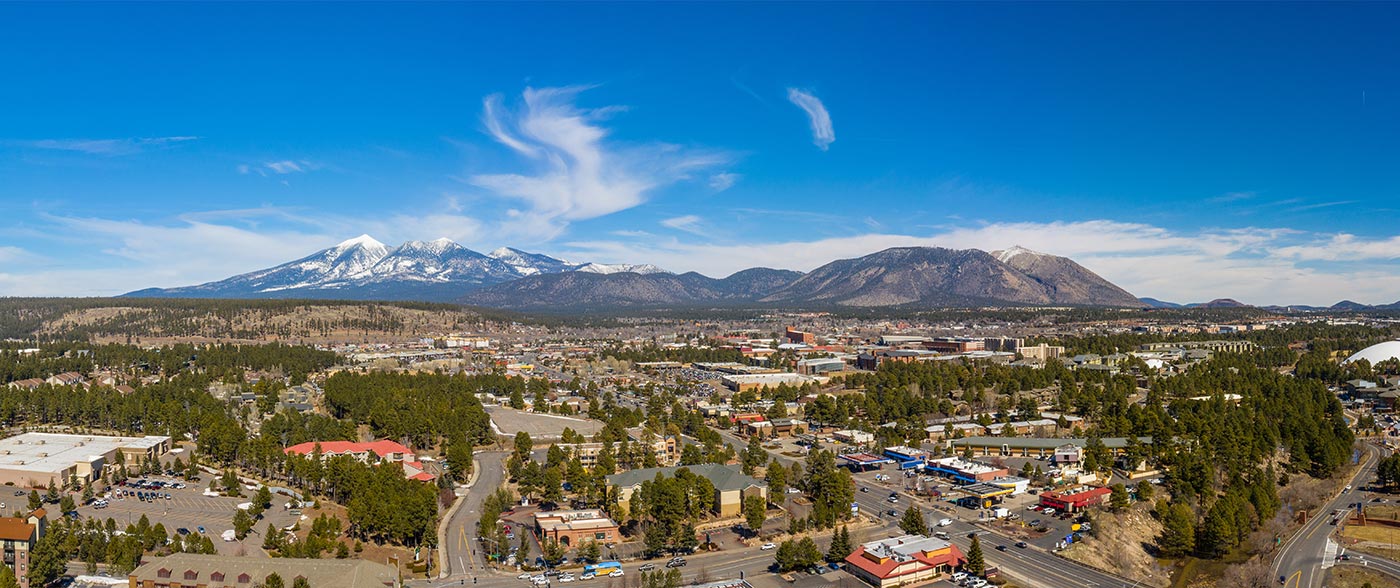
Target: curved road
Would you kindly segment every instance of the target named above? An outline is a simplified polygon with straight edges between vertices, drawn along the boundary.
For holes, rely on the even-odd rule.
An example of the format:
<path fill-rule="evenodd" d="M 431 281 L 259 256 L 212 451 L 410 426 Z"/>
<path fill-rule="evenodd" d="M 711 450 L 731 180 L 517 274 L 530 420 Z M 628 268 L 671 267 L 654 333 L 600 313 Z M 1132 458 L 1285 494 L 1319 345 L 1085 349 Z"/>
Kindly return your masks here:
<path fill-rule="evenodd" d="M 510 453 L 505 451 L 489 451 L 476 454 L 478 471 L 476 480 L 465 495 L 445 528 L 445 536 L 441 538 L 445 549 L 442 570 L 449 576 L 456 577 L 461 576 L 472 577 L 482 574 L 486 568 L 484 558 L 476 549 L 475 540 L 477 522 L 480 518 L 481 506 L 487 495 L 504 484 L 504 473 L 503 462 Z"/>
<path fill-rule="evenodd" d="M 1368 444 L 1363 464 L 1348 482 L 1352 489 L 1339 494 L 1326 504 L 1318 508 L 1315 515 L 1299 530 L 1292 537 L 1274 557 L 1273 576 L 1285 578 L 1285 588 L 1317 588 L 1321 586 L 1325 573 L 1322 566 L 1327 558 L 1326 547 L 1334 527 L 1329 524 L 1332 512 L 1364 499 L 1360 490 L 1362 482 L 1371 480 L 1380 451 Z"/>

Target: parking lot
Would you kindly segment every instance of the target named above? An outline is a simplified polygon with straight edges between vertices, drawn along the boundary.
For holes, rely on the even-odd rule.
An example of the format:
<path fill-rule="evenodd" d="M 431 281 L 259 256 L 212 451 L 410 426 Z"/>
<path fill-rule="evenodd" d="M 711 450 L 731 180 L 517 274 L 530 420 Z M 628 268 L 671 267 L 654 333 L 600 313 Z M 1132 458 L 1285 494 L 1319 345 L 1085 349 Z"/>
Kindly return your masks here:
<path fill-rule="evenodd" d="M 525 431 L 534 439 L 558 439 L 565 428 L 571 428 L 576 432 L 590 437 L 602 429 L 603 422 L 564 416 L 525 412 L 497 406 L 488 406 L 487 410 L 498 433 L 511 437 L 521 430 Z"/>
<path fill-rule="evenodd" d="M 202 526 L 221 554 L 261 555 L 262 534 L 269 522 L 280 528 L 292 525 L 298 518 L 282 506 L 292 499 L 274 493 L 272 504 L 254 526 L 253 532 L 242 541 L 226 542 L 221 540 L 222 533 L 233 528 L 232 520 L 238 505 L 249 501 L 255 491 L 243 488 L 244 497 L 205 496 L 202 492 L 208 486 L 206 482 L 186 482 L 187 487 L 143 490 L 128 486 L 114 486 L 111 492 L 98 496 L 108 501 L 105 509 L 93 504 L 80 506 L 77 510 L 80 516 L 104 520 L 111 517 L 121 527 L 139 520 L 142 515 L 146 516 L 152 525 L 160 523 L 173 535 L 179 528 L 188 529 L 192 535 Z M 126 493 L 144 492 L 159 493 L 159 498 L 144 501 Z M 170 483 L 185 482 L 180 479 L 162 476 L 150 476 L 140 479 Z"/>

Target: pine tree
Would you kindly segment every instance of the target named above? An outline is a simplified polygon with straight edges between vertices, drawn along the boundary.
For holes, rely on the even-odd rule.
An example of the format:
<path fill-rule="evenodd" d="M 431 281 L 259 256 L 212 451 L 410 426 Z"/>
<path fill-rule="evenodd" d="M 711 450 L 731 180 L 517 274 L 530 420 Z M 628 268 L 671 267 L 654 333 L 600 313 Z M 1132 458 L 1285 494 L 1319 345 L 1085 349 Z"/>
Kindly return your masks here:
<path fill-rule="evenodd" d="M 1157 545 L 1162 554 L 1167 557 L 1181 557 L 1193 551 L 1196 545 L 1195 528 L 1195 516 L 1190 507 L 1181 503 L 1174 503 L 1166 507 L 1163 522 L 1163 532 L 1157 539 Z M 1168 503 L 1164 500 L 1159 502 L 1159 507 Z"/>
<path fill-rule="evenodd" d="M 827 561 L 834 562 L 838 562 L 842 561 L 853 552 L 847 527 L 843 525 L 834 533 L 826 557 Z"/>
<path fill-rule="evenodd" d="M 974 535 L 968 552 L 966 555 L 966 562 L 964 565 L 964 570 L 973 575 L 980 576 L 985 572 L 986 568 L 979 536 Z"/>
<path fill-rule="evenodd" d="M 924 515 L 920 508 L 916 506 L 911 506 L 905 511 L 900 523 L 900 528 L 906 533 L 914 535 L 927 535 L 929 531 L 927 525 Z"/>
<path fill-rule="evenodd" d="M 285 588 L 284 582 L 280 575 L 274 572 L 265 577 L 263 584 L 263 588 Z"/>
<path fill-rule="evenodd" d="M 1120 483 L 1116 483 L 1111 486 L 1110 503 L 1110 510 L 1117 512 L 1124 510 L 1129 505 L 1129 498 L 1128 493 L 1124 485 Z"/>
<path fill-rule="evenodd" d="M 13 571 L 9 566 L 0 563 L 0 588 L 19 588 L 19 584 Z"/>

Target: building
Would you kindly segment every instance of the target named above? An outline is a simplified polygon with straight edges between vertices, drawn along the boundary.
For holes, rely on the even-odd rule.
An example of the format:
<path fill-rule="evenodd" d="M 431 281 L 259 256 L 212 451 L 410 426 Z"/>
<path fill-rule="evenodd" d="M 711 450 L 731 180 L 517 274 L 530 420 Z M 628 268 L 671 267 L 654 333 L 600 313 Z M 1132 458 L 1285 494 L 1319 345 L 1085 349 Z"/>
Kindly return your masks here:
<path fill-rule="evenodd" d="M 797 366 L 797 373 L 805 375 L 817 375 L 844 371 L 847 367 L 845 361 L 839 358 L 812 358 L 798 361 Z"/>
<path fill-rule="evenodd" d="M 606 477 L 608 485 L 617 488 L 618 503 L 627 507 L 633 493 L 638 490 L 643 482 L 653 480 L 658 473 L 666 477 L 674 476 L 675 472 L 684 467 L 694 474 L 708 479 L 715 488 L 714 507 L 716 513 L 723 517 L 738 516 L 741 511 L 743 499 L 749 496 L 758 496 L 767 499 L 768 491 L 766 483 L 743 474 L 739 465 L 709 464 L 697 464 L 689 466 L 635 469 Z"/>
<path fill-rule="evenodd" d="M 1259 347 L 1253 341 L 1243 340 L 1213 340 L 1211 341 L 1186 341 L 1150 343 L 1139 346 L 1139 351 L 1164 351 L 1174 349 L 1204 350 L 1213 353 L 1248 353 Z"/>
<path fill-rule="evenodd" d="M 874 435 L 868 432 L 857 430 L 848 430 L 837 430 L 831 434 L 833 438 L 839 441 L 859 445 L 873 443 L 874 439 Z"/>
<path fill-rule="evenodd" d="M 997 478 L 1007 476 L 1009 472 L 1008 468 L 990 465 L 978 462 L 965 460 L 959 457 L 947 457 L 938 459 L 926 460 L 923 471 L 966 483 L 988 482 Z"/>
<path fill-rule="evenodd" d="M 1067 444 L 1082 448 L 1087 445 L 1087 438 L 993 437 L 980 436 L 949 440 L 950 447 L 958 451 L 970 448 L 975 455 L 986 455 L 1032 457 L 1043 457 L 1051 455 Z M 1129 444 L 1127 438 L 1117 437 L 1108 437 L 1100 439 L 1105 447 L 1115 456 L 1123 453 Z M 1139 443 L 1146 445 L 1153 443 L 1151 437 L 1143 436 L 1138 438 Z"/>
<path fill-rule="evenodd" d="M 436 475 L 431 472 L 428 466 L 416 460 L 412 451 L 404 445 L 389 440 L 379 440 L 372 442 L 326 441 L 301 443 L 284 449 L 286 453 L 305 457 L 313 455 L 319 449 L 322 461 L 336 456 L 349 456 L 357 460 L 371 465 L 388 464 L 396 464 L 403 468 L 406 477 L 426 482 L 430 482 L 436 479 Z"/>
<path fill-rule="evenodd" d="M 45 532 L 47 524 L 46 513 L 42 508 L 31 513 L 28 517 L 8 517 L 0 518 L 0 542 L 3 546 L 3 562 L 14 572 L 20 588 L 28 588 L 29 584 L 28 578 L 31 553 L 35 545 Z"/>
<path fill-rule="evenodd" d="M 811 346 L 816 344 L 816 337 L 813 333 L 796 330 L 791 327 L 785 327 L 785 337 L 788 342 Z"/>
<path fill-rule="evenodd" d="M 85 386 L 86 380 L 82 375 L 75 372 L 65 372 L 51 376 L 45 380 L 46 383 L 55 386 Z"/>
<path fill-rule="evenodd" d="M 899 464 L 899 469 L 903 470 L 923 467 L 928 456 L 927 452 L 921 449 L 907 447 L 905 446 L 893 446 L 885 448 L 884 452 L 884 456 L 892 459 Z"/>
<path fill-rule="evenodd" d="M 86 482 L 100 478 L 104 467 L 114 464 L 120 459 L 129 464 L 166 455 L 170 448 L 170 438 L 162 436 L 130 437 L 39 433 L 25 433 L 0 441 L 0 484 L 34 488 L 45 487 L 52 483 L 62 486 L 74 479 Z"/>
<path fill-rule="evenodd" d="M 1064 347 L 1060 346 L 1051 346 L 1044 343 L 1041 343 L 1035 346 L 1023 347 L 1019 347 L 1016 351 L 1020 353 L 1024 358 L 1043 362 L 1061 357 L 1065 351 Z"/>
<path fill-rule="evenodd" d="M 589 540 L 596 541 L 599 545 L 619 541 L 620 535 L 618 525 L 599 509 L 535 512 L 535 523 L 540 540 L 553 539 L 565 546 L 578 546 L 582 541 Z"/>
<path fill-rule="evenodd" d="M 906 535 L 869 542 L 861 545 L 845 559 L 846 570 L 856 577 L 878 588 L 890 588 L 930 583 L 951 572 L 965 563 L 967 559 L 957 546 L 940 539 L 919 535 Z"/>
<path fill-rule="evenodd" d="M 152 558 L 128 574 L 129 588 L 250 588 L 261 585 L 268 576 L 275 573 L 282 578 L 284 586 L 292 586 L 297 578 L 304 578 L 312 588 L 386 588 L 398 586 L 398 572 L 395 568 L 369 561 L 350 559 L 261 558 L 179 553 L 163 557 Z"/>
<path fill-rule="evenodd" d="M 742 374 L 726 375 L 721 378 L 722 384 L 732 391 L 740 392 L 765 388 L 775 388 L 782 384 L 795 387 L 810 383 L 824 381 L 816 377 L 793 373 L 767 373 L 765 374 Z"/>
<path fill-rule="evenodd" d="M 1091 506 L 1101 504 L 1111 493 L 1111 489 L 1106 487 L 1083 486 L 1062 491 L 1047 491 L 1040 494 L 1040 505 L 1067 512 L 1077 512 Z"/>
<path fill-rule="evenodd" d="M 674 436 L 659 436 L 641 427 L 635 427 L 626 430 L 628 437 L 634 448 L 639 444 L 649 447 L 657 463 L 664 466 L 669 466 L 678 463 L 681 445 Z M 598 457 L 603 451 L 605 444 L 601 442 L 586 442 L 582 443 L 561 443 L 556 445 L 570 455 L 579 459 L 581 465 L 590 468 L 596 465 Z M 614 444 L 614 452 L 618 449 L 618 445 Z"/>

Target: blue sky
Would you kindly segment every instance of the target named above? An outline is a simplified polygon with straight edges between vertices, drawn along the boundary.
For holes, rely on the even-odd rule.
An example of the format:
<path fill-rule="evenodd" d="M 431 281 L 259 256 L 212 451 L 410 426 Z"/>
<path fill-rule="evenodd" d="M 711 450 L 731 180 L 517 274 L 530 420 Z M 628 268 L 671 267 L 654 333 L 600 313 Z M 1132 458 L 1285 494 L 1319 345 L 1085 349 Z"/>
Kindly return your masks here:
<path fill-rule="evenodd" d="M 1400 301 L 1400 238 L 1393 227 L 1400 205 L 1400 58 L 1391 35 L 1400 7 L 1388 4 L 598 4 L 100 4 L 0 4 L 0 295 L 99 295 L 212 280 L 289 260 L 365 232 L 387 243 L 447 236 L 482 252 L 507 244 L 579 260 L 647 263 L 719 276 L 754 264 L 808 270 L 829 260 L 910 244 L 994 249 L 1016 245 L 1071 257 L 1137 294 L 1186 302 L 1227 296 L 1258 304 Z"/>

